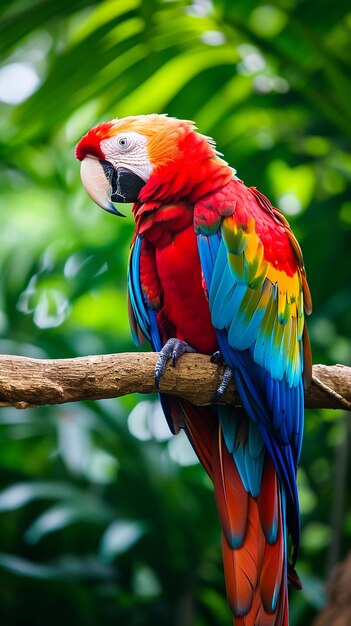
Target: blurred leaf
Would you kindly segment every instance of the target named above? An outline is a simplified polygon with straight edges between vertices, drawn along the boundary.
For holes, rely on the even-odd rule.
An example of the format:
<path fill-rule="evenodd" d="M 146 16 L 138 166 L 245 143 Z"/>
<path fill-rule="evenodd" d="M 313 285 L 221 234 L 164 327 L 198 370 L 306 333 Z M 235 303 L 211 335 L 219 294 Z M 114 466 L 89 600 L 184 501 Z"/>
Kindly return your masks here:
<path fill-rule="evenodd" d="M 105 507 L 101 507 L 101 503 L 85 502 L 81 502 L 78 504 L 62 504 L 51 508 L 38 517 L 35 522 L 30 525 L 25 534 L 25 538 L 28 543 L 35 544 L 48 534 L 63 529 L 68 526 L 75 523 L 80 522 L 95 524 L 102 524 L 110 520 L 113 514 Z"/>
<path fill-rule="evenodd" d="M 18 575 L 36 579 L 50 580 L 51 579 L 55 580 L 59 579 L 66 580 L 72 578 L 113 578 L 113 572 L 108 565 L 104 564 L 93 559 L 80 559 L 70 556 L 64 556 L 56 562 L 46 565 L 34 563 L 10 554 L 0 553 L 0 567 L 4 568 L 10 572 Z"/>
<path fill-rule="evenodd" d="M 71 484 L 67 483 L 55 483 L 52 481 L 48 482 L 32 482 L 18 483 L 5 489 L 0 492 L 0 511 L 10 511 L 25 506 L 30 502 L 37 499 L 50 499 L 71 498 L 74 500 L 81 495 L 80 491 Z"/>
<path fill-rule="evenodd" d="M 310 552 L 316 552 L 323 548 L 327 546 L 330 540 L 331 534 L 331 528 L 325 524 L 316 522 L 312 523 L 312 522 L 304 527 L 302 537 L 302 543 L 305 549 Z"/>
<path fill-rule="evenodd" d="M 258 3 L 241 0 L 101 0 L 63 0 L 60 4 L 46 0 L 3 0 L 1 4 L 0 47 L 2 69 L 26 66 L 35 83 L 19 86 L 33 92 L 17 106 L 5 103 L 15 95 L 0 70 L 0 174 L 1 178 L 0 243 L 0 351 L 42 358 L 56 358 L 132 350 L 125 303 L 126 270 L 133 229 L 131 206 L 126 206 L 126 219 L 117 220 L 96 208 L 82 189 L 73 145 L 89 127 L 112 117 L 153 111 L 195 121 L 201 132 L 213 136 L 225 157 L 247 184 L 256 186 L 287 214 L 302 246 L 315 309 L 309 325 L 315 363 L 349 362 L 350 356 L 351 300 L 349 287 L 351 260 L 350 232 L 351 134 L 350 99 L 350 8 L 346 1 Z M 141 626 L 183 626 L 185 616 L 197 626 L 226 626 L 228 618 L 222 570 L 219 528 L 210 480 L 204 473 L 183 435 L 171 438 L 158 404 L 136 395 L 114 401 L 46 407 L 25 412 L 2 408 L 0 416 L 0 590 L 1 622 L 12 626 L 49 621 L 52 626 L 96 626 L 103 622 Z M 311 624 L 321 601 L 321 584 L 331 557 L 330 536 L 339 546 L 338 559 L 351 549 L 351 497 L 346 475 L 334 489 L 341 447 L 348 443 L 348 422 L 337 411 L 306 411 L 304 443 L 298 476 L 302 515 L 302 543 L 297 567 L 302 569 L 306 592 L 289 595 L 291 625 Z M 331 517 L 339 496 L 344 499 L 345 523 L 336 523 Z"/>
<path fill-rule="evenodd" d="M 100 552 L 102 559 L 106 562 L 111 562 L 118 555 L 129 550 L 146 532 L 146 528 L 145 524 L 139 522 L 123 521 L 116 521 L 109 525 L 101 539 L 100 548 Z"/>
<path fill-rule="evenodd" d="M 162 590 L 160 582 L 154 572 L 150 568 L 145 566 L 140 566 L 134 576 L 133 583 L 134 593 L 141 597 L 146 598 L 151 598 L 160 594 Z"/>
<path fill-rule="evenodd" d="M 25 576 L 32 578 L 47 579 L 53 579 L 58 576 L 58 572 L 55 567 L 47 566 L 42 564 L 32 563 L 26 560 L 13 555 L 0 553 L 0 566 L 15 574 Z"/>
<path fill-rule="evenodd" d="M 317 577 L 307 573 L 303 573 L 301 576 L 303 593 L 311 604 L 319 610 L 325 605 L 326 599 L 326 591 L 322 581 Z"/>
<path fill-rule="evenodd" d="M 42 0 L 36 2 L 30 3 L 30 6 L 25 7 L 21 10 L 16 10 L 8 15 L 2 20 L 0 28 L 0 52 L 7 52 L 12 46 L 16 44 L 26 35 L 32 32 L 41 26 L 46 26 L 49 20 L 57 17 L 58 14 L 62 18 L 72 13 L 79 8 L 84 6 L 81 0 L 61 0 L 59 8 L 47 0 Z M 84 1 L 85 6 L 90 4 L 89 0 Z"/>

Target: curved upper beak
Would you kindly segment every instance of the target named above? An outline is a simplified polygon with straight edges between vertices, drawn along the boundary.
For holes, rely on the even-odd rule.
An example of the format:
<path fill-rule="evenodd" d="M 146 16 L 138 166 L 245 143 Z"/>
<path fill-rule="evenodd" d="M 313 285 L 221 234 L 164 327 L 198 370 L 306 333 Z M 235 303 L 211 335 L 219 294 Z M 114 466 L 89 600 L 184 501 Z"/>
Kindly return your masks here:
<path fill-rule="evenodd" d="M 136 202 L 141 188 L 145 185 L 146 181 L 133 171 L 122 167 L 115 169 L 111 163 L 105 160 L 98 160 L 95 158 L 88 156 L 83 159 L 81 166 L 81 178 L 84 186 L 88 194 L 96 204 L 105 210 L 116 215 L 124 216 L 121 212 L 117 210 L 113 203 Z"/>
<path fill-rule="evenodd" d="M 113 193 L 112 184 L 112 177 L 108 178 L 100 161 L 95 158 L 87 156 L 82 161 L 80 170 L 82 183 L 88 194 L 94 202 L 104 210 L 117 215 L 123 216 L 123 214 L 118 211 L 112 202 L 111 197 Z"/>

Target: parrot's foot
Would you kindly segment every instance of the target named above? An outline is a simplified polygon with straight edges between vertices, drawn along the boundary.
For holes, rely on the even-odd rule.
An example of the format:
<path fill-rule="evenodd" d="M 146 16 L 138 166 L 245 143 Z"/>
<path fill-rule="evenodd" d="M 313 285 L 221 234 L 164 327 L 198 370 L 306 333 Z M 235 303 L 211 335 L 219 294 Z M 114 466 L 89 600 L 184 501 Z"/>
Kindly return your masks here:
<path fill-rule="evenodd" d="M 220 351 L 219 350 L 215 352 L 214 352 L 210 358 L 210 362 L 219 365 L 224 365 L 225 363 L 224 359 Z"/>
<path fill-rule="evenodd" d="M 212 401 L 214 403 L 218 402 L 222 397 L 227 389 L 230 383 L 233 378 L 233 372 L 230 367 L 226 366 L 224 372 L 222 380 L 220 384 L 217 389 Z M 211 356 L 210 361 L 218 365 L 226 365 L 225 361 L 220 351 L 217 351 Z"/>
<path fill-rule="evenodd" d="M 170 338 L 162 348 L 157 359 L 155 367 L 155 384 L 156 388 L 159 388 L 161 378 L 165 371 L 166 366 L 169 359 L 171 359 L 173 367 L 175 367 L 177 359 L 184 353 L 194 353 L 197 351 L 187 343 L 176 338 Z"/>
<path fill-rule="evenodd" d="M 219 401 L 222 397 L 227 389 L 229 385 L 229 384 L 233 378 L 233 372 L 231 368 L 227 366 L 224 371 L 223 377 L 221 382 L 217 389 L 213 398 L 213 402 L 215 403 Z"/>

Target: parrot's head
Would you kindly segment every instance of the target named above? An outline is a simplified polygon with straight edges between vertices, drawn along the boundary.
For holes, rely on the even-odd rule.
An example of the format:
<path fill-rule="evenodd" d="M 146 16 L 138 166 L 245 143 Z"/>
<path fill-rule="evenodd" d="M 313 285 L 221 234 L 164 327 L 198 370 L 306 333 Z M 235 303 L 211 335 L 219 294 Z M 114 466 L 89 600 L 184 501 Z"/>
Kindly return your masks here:
<path fill-rule="evenodd" d="M 172 118 L 165 115 L 150 114 L 146 115 L 128 117 L 103 123 L 89 130 L 76 146 L 76 158 L 81 161 L 81 178 L 86 191 L 96 204 L 105 210 L 118 215 L 122 215 L 116 208 L 113 203 L 145 201 L 151 199 L 161 201 L 171 195 L 172 199 L 184 197 L 209 174 L 201 165 L 205 161 L 211 160 L 230 172 L 230 178 L 233 171 L 218 157 L 212 141 L 197 132 L 192 122 Z M 195 180 L 196 174 L 199 180 Z"/>

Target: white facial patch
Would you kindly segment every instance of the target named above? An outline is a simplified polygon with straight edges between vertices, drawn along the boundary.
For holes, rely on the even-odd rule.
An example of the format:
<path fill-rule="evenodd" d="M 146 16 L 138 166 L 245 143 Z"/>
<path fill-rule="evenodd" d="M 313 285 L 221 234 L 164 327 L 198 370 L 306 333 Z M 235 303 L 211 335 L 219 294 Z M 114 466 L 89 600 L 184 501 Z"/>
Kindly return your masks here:
<path fill-rule="evenodd" d="M 135 132 L 122 132 L 115 136 L 101 141 L 100 146 L 107 160 L 116 168 L 123 167 L 132 171 L 146 182 L 151 174 L 152 168 L 148 157 L 147 148 L 147 137 Z"/>

